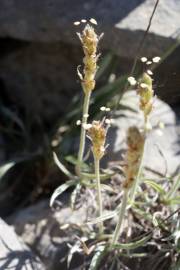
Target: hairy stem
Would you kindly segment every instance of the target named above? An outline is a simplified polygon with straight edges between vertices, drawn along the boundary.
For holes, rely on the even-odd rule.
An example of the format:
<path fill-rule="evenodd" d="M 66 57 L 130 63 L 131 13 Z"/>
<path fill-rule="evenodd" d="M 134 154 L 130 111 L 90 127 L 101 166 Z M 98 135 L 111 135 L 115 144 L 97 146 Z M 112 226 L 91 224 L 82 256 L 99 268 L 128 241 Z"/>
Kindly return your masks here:
<path fill-rule="evenodd" d="M 115 229 L 112 240 L 111 245 L 111 247 L 116 244 L 119 238 L 121 233 L 122 225 L 123 221 L 126 208 L 128 199 L 128 189 L 125 189 L 124 192 L 122 201 L 120 210 L 118 222 Z"/>
<path fill-rule="evenodd" d="M 87 124 L 87 116 L 89 111 L 89 107 L 90 101 L 91 91 L 89 91 L 89 92 L 85 94 L 84 99 L 83 108 L 82 121 L 81 128 L 80 141 L 79 146 L 78 159 L 78 163 L 76 169 L 78 175 L 80 175 L 81 171 L 81 169 L 83 158 L 85 146 L 86 130 L 85 131 L 84 125 Z"/>
<path fill-rule="evenodd" d="M 97 203 L 99 215 L 101 217 L 103 213 L 102 199 L 101 192 L 100 175 L 100 160 L 94 157 L 95 173 L 96 177 L 96 181 L 97 195 Z M 102 234 L 103 232 L 103 222 L 100 222 L 99 225 L 99 234 Z"/>

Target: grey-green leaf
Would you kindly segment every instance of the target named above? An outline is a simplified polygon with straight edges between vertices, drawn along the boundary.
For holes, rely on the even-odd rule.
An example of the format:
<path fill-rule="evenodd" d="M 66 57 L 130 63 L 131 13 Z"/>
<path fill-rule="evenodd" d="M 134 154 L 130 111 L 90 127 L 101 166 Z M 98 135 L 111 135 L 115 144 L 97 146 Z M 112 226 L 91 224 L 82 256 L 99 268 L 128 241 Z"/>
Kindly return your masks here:
<path fill-rule="evenodd" d="M 54 202 L 57 198 L 59 195 L 60 195 L 70 187 L 75 185 L 77 184 L 77 180 L 70 180 L 68 181 L 57 188 L 52 195 L 50 201 L 50 206 L 51 208 Z"/>

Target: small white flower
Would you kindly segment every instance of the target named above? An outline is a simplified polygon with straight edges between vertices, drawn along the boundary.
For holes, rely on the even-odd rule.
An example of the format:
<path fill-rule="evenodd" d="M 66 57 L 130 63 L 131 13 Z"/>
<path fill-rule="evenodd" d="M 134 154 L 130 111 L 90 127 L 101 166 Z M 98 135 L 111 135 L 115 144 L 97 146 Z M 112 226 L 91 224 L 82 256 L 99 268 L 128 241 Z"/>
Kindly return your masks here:
<path fill-rule="evenodd" d="M 97 25 L 97 21 L 93 18 L 91 18 L 90 21 L 91 23 Z"/>
<path fill-rule="evenodd" d="M 134 77 L 128 77 L 128 79 L 127 79 L 130 85 L 134 86 L 134 84 L 135 86 L 137 82 Z"/>
<path fill-rule="evenodd" d="M 148 59 L 146 57 L 142 57 L 141 60 L 141 62 L 145 63 Z"/>
<path fill-rule="evenodd" d="M 83 124 L 83 128 L 86 130 L 90 129 L 92 126 L 92 124 Z"/>
<path fill-rule="evenodd" d="M 101 112 L 102 111 L 106 111 L 106 107 L 105 106 L 101 106 L 103 107 L 100 107 Z"/>
<path fill-rule="evenodd" d="M 152 63 L 152 61 L 148 61 L 147 60 L 146 65 L 151 65 Z"/>
<path fill-rule="evenodd" d="M 157 63 L 162 59 L 158 56 L 155 57 L 151 60 L 155 63 Z"/>
<path fill-rule="evenodd" d="M 106 107 L 105 110 L 107 112 L 109 112 L 111 109 L 108 107 Z"/>
<path fill-rule="evenodd" d="M 81 120 L 77 120 L 76 123 L 77 126 L 81 125 Z"/>
<path fill-rule="evenodd" d="M 153 75 L 153 72 L 151 70 L 147 70 L 147 72 L 149 75 Z"/>
<path fill-rule="evenodd" d="M 86 23 L 88 21 L 85 19 L 81 19 L 82 24 L 83 23 Z"/>
<path fill-rule="evenodd" d="M 75 27 L 76 26 L 80 25 L 80 23 L 81 22 L 77 21 L 75 22 L 74 23 Z"/>
<path fill-rule="evenodd" d="M 88 118 L 89 116 L 89 114 L 84 114 L 83 116 L 84 118 Z"/>
<path fill-rule="evenodd" d="M 111 124 L 111 119 L 105 119 L 105 123 L 108 125 Z"/>
<path fill-rule="evenodd" d="M 146 83 L 142 83 L 141 82 L 140 87 L 144 89 L 149 87 L 148 86 Z"/>

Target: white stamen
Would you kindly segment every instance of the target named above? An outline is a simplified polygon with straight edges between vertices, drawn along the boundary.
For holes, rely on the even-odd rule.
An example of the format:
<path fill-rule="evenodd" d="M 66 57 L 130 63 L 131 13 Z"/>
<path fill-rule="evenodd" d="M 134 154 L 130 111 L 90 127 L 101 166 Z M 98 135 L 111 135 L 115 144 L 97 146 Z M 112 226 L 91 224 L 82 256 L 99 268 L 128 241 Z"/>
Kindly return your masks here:
<path fill-rule="evenodd" d="M 147 72 L 149 75 L 153 75 L 153 72 L 151 70 L 147 70 Z"/>
<path fill-rule="evenodd" d="M 86 23 L 88 21 L 85 19 L 81 19 L 82 24 L 83 23 Z"/>
<path fill-rule="evenodd" d="M 93 18 L 91 18 L 90 21 L 91 23 L 97 25 L 97 21 Z"/>
<path fill-rule="evenodd" d="M 141 60 L 141 62 L 145 63 L 148 59 L 146 57 L 142 57 Z"/>
<path fill-rule="evenodd" d="M 146 130 L 148 131 L 152 130 L 152 126 L 150 122 L 148 121 L 146 124 Z"/>
<path fill-rule="evenodd" d="M 76 26 L 80 25 L 80 22 L 78 21 L 74 22 L 73 24 Z"/>
<path fill-rule="evenodd" d="M 140 86 L 140 87 L 144 89 L 148 87 L 149 86 L 145 83 L 141 83 Z"/>
<path fill-rule="evenodd" d="M 136 85 L 137 82 L 134 77 L 128 77 L 128 79 L 127 79 L 131 86 L 132 84 L 132 86 Z"/>
<path fill-rule="evenodd" d="M 90 129 L 92 126 L 92 124 L 83 124 L 83 128 L 86 130 Z"/>
<path fill-rule="evenodd" d="M 146 65 L 151 65 L 152 63 L 152 61 L 148 61 L 147 60 Z"/>
<path fill-rule="evenodd" d="M 105 106 L 101 106 L 103 107 L 100 107 L 101 112 L 102 111 L 106 111 L 106 107 Z"/>
<path fill-rule="evenodd" d="M 159 121 L 161 122 L 158 123 L 158 125 L 160 129 L 164 129 L 165 127 L 165 126 L 164 122 Z"/>
<path fill-rule="evenodd" d="M 108 107 L 106 107 L 105 110 L 107 112 L 109 112 L 111 109 Z"/>
<path fill-rule="evenodd" d="M 77 126 L 81 125 L 81 120 L 77 120 L 76 123 Z"/>
<path fill-rule="evenodd" d="M 105 123 L 109 125 L 110 123 L 111 125 L 111 119 L 105 119 Z"/>
<path fill-rule="evenodd" d="M 162 59 L 158 56 L 155 57 L 151 60 L 155 63 L 157 63 Z"/>

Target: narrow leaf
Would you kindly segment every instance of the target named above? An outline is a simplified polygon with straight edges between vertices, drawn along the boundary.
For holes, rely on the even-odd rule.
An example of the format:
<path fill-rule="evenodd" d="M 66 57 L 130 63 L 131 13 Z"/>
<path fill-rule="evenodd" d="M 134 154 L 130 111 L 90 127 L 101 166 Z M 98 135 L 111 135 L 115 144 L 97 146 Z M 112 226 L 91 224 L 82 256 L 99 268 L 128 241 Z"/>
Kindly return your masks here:
<path fill-rule="evenodd" d="M 68 169 L 67 171 L 67 169 L 60 161 L 57 156 L 55 152 L 53 152 L 53 156 L 55 163 L 64 174 L 69 178 L 70 178 L 74 177 Z"/>
<path fill-rule="evenodd" d="M 157 184 L 155 181 L 151 180 L 145 180 L 145 183 L 150 186 L 159 193 L 162 194 L 166 193 L 165 192 L 161 185 Z"/>
<path fill-rule="evenodd" d="M 0 181 L 5 174 L 6 174 L 9 169 L 13 167 L 16 163 L 14 162 L 9 162 L 11 163 L 7 163 L 1 166 L 0 167 Z"/>
<path fill-rule="evenodd" d="M 136 248 L 141 247 L 147 243 L 150 239 L 151 238 L 151 234 L 148 235 L 144 237 L 139 240 L 133 242 L 127 243 L 120 243 L 113 246 L 116 249 L 123 249 L 127 250 L 136 249 Z"/>
<path fill-rule="evenodd" d="M 95 253 L 92 259 L 91 263 L 89 267 L 89 270 L 97 270 L 99 269 L 99 265 L 103 256 L 105 253 L 105 246 L 98 246 L 95 251 Z"/>
<path fill-rule="evenodd" d="M 50 201 L 50 206 L 51 208 L 54 202 L 60 194 L 61 194 L 65 191 L 70 187 L 77 184 L 77 180 L 70 180 L 68 181 L 57 188 L 52 195 Z"/>
<path fill-rule="evenodd" d="M 118 216 L 119 211 L 119 207 L 118 209 L 114 211 L 110 211 L 106 214 L 101 216 L 101 217 L 96 218 L 87 222 L 88 225 L 91 225 L 96 224 L 101 222 L 112 218 L 116 216 L 117 214 Z"/>

